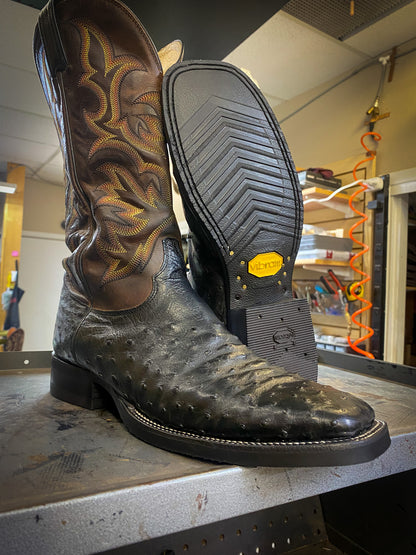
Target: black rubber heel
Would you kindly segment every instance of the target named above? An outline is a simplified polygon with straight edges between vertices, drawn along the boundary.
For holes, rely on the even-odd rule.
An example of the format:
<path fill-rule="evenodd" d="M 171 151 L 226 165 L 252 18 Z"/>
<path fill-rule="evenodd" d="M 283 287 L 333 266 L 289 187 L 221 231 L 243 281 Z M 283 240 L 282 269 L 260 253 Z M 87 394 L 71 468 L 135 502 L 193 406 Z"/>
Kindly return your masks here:
<path fill-rule="evenodd" d="M 231 310 L 228 315 L 228 328 L 244 342 L 259 356 L 266 359 L 271 363 L 282 366 L 289 372 L 301 373 L 302 377 L 316 381 L 318 372 L 317 353 L 312 323 L 309 308 L 306 299 L 288 299 L 269 305 L 257 306 L 239 310 Z"/>
<path fill-rule="evenodd" d="M 106 404 L 106 392 L 93 381 L 93 374 L 89 371 L 81 368 L 58 359 L 52 356 L 50 388 L 50 391 L 53 396 L 61 400 L 89 409 L 96 409 L 103 408 Z"/>

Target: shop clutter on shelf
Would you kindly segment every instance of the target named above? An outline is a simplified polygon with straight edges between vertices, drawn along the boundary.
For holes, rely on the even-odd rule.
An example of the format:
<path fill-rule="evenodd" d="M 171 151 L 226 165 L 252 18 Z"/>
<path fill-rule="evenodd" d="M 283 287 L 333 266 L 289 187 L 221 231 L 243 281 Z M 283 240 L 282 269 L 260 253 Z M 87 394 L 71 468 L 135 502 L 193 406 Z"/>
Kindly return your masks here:
<path fill-rule="evenodd" d="M 333 173 L 332 170 L 325 169 L 321 168 L 310 168 L 310 169 L 298 172 L 298 176 L 300 184 L 302 190 L 312 187 L 323 187 L 326 189 L 330 189 L 335 190 L 341 187 L 342 183 L 341 179 L 333 177 Z"/>
<path fill-rule="evenodd" d="M 317 331 L 315 334 L 315 339 L 317 346 L 317 348 L 321 349 L 330 350 L 338 352 L 347 352 L 349 347 L 347 338 L 343 337 L 322 334 L 321 332 Z"/>
<path fill-rule="evenodd" d="M 336 267 L 338 273 L 342 278 L 347 280 L 352 279 L 353 275 L 349 267 L 349 261 L 353 255 L 353 244 L 351 239 L 344 236 L 344 230 L 342 226 L 336 229 L 328 230 L 315 225 L 304 224 L 298 255 L 295 263 L 298 268 L 304 268 L 317 272 L 326 273 L 328 268 Z"/>
<path fill-rule="evenodd" d="M 322 229 L 321 234 L 303 235 L 300 244 L 298 255 L 298 259 L 303 260 L 308 260 L 312 259 L 330 261 L 339 261 L 348 262 L 352 256 L 352 240 L 348 238 L 332 236 L 327 234 Z"/>
<path fill-rule="evenodd" d="M 350 312 L 352 308 L 353 301 L 348 300 L 347 288 L 352 284 L 343 285 L 331 268 L 328 274 L 320 276 L 319 282 L 313 281 L 297 281 L 294 285 L 295 294 L 300 298 L 306 298 L 310 307 L 314 329 L 315 340 L 318 348 L 327 349 L 343 352 L 346 352 L 348 348 L 348 341 L 346 337 L 333 334 L 325 333 L 316 320 L 316 317 L 321 317 L 323 322 L 335 317 L 338 324 L 343 323 L 350 330 Z"/>
<path fill-rule="evenodd" d="M 357 276 L 350 266 L 350 261 L 356 251 L 353 241 L 348 235 L 349 230 L 356 220 L 356 215 L 350 207 L 350 187 L 355 185 L 344 175 L 344 181 L 349 185 L 343 185 L 340 179 L 334 176 L 332 171 L 319 168 L 311 168 L 305 171 L 298 172 L 304 201 L 304 222 L 303 233 L 297 258 L 294 279 L 294 287 L 296 294 L 301 298 L 306 298 L 310 307 L 316 340 L 318 347 L 340 351 L 349 350 L 347 337 L 350 333 L 353 339 L 358 339 L 361 334 L 357 325 L 351 323 L 351 315 L 362 305 L 350 292 L 357 291 L 354 284 Z M 365 204 L 363 199 L 358 199 L 358 206 L 363 209 Z M 359 239 L 363 238 L 364 231 L 362 228 L 357 231 Z"/>
<path fill-rule="evenodd" d="M 298 298 L 307 298 L 311 313 L 316 313 L 330 315 L 344 315 L 346 310 L 344 296 L 337 293 L 330 293 L 326 291 L 317 283 L 310 281 L 297 281 L 293 287 Z"/>

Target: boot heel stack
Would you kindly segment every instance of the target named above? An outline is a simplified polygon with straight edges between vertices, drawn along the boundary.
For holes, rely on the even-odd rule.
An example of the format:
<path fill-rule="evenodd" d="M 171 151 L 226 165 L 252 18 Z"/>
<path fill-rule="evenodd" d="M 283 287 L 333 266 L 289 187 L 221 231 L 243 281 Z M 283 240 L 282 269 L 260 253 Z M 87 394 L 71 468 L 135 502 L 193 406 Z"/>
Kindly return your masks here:
<path fill-rule="evenodd" d="M 50 391 L 53 396 L 59 399 L 91 410 L 103 408 L 106 404 L 105 399 L 105 391 L 94 383 L 93 376 L 91 372 L 74 365 L 52 357 Z"/>
<path fill-rule="evenodd" d="M 230 331 L 239 337 L 257 355 L 265 358 L 270 362 L 284 367 L 289 372 L 300 373 L 305 379 L 317 380 L 317 360 L 316 347 L 308 303 L 305 299 L 286 299 L 274 304 L 248 308 L 242 311 L 230 311 L 227 320 Z"/>

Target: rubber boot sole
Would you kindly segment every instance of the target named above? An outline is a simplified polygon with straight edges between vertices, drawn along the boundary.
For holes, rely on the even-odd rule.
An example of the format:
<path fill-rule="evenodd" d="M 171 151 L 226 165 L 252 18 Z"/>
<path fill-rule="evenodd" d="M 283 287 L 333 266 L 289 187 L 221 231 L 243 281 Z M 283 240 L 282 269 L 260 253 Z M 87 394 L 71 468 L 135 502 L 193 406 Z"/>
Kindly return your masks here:
<path fill-rule="evenodd" d="M 313 380 L 317 380 L 317 353 L 309 307 L 306 299 L 294 299 L 292 293 L 292 274 L 302 232 L 303 216 L 303 202 L 296 172 L 287 145 L 274 115 L 260 91 L 244 73 L 229 64 L 218 62 L 183 62 L 172 67 L 165 76 L 163 87 L 164 119 L 176 176 L 190 227 L 218 258 L 224 284 L 227 327 L 258 355 L 279 366 Z"/>
<path fill-rule="evenodd" d="M 348 465 L 371 461 L 383 453 L 391 445 L 387 425 L 381 421 L 375 421 L 370 429 L 356 437 L 323 441 L 287 441 L 270 442 L 240 441 L 199 435 L 167 427 L 156 422 L 138 410 L 113 387 L 91 371 L 61 360 L 53 356 L 51 371 L 51 394 L 58 399 L 89 409 L 100 409 L 105 407 L 111 398 L 115 404 L 122 420 L 129 432 L 140 439 L 154 446 L 177 453 L 215 462 L 235 464 L 246 466 L 280 466 L 284 467 Z"/>

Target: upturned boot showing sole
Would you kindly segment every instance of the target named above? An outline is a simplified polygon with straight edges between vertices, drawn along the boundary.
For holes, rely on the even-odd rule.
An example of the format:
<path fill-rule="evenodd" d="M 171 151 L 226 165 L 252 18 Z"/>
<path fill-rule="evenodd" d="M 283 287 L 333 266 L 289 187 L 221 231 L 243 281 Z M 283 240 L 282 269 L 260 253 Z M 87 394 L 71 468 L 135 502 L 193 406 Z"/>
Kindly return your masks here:
<path fill-rule="evenodd" d="M 310 312 L 306 299 L 292 299 L 292 273 L 301 238 L 303 219 L 303 202 L 296 172 L 284 138 L 274 115 L 260 91 L 242 71 L 226 63 L 201 61 L 178 64 L 166 74 L 163 90 L 165 121 L 177 179 L 191 232 L 189 258 L 193 283 L 197 291 L 233 332 L 258 355 L 310 379 L 317 379 L 317 355 Z"/>
<path fill-rule="evenodd" d="M 155 47 L 136 17 L 118 0 L 54 0 L 41 12 L 35 36 L 35 57 L 39 75 L 59 132 L 67 176 L 66 240 L 71 252 L 64 264 L 66 271 L 55 329 L 50 392 L 59 399 L 91 409 L 102 407 L 111 396 L 127 429 L 141 439 L 163 449 L 218 462 L 274 466 L 350 464 L 373 459 L 387 449 L 390 440 L 386 424 L 375 419 L 373 409 L 360 399 L 291 374 L 257 357 L 223 326 L 206 304 L 194 292 L 188 282 L 172 206 L 167 154 L 162 126 L 160 99 L 162 71 Z"/>

